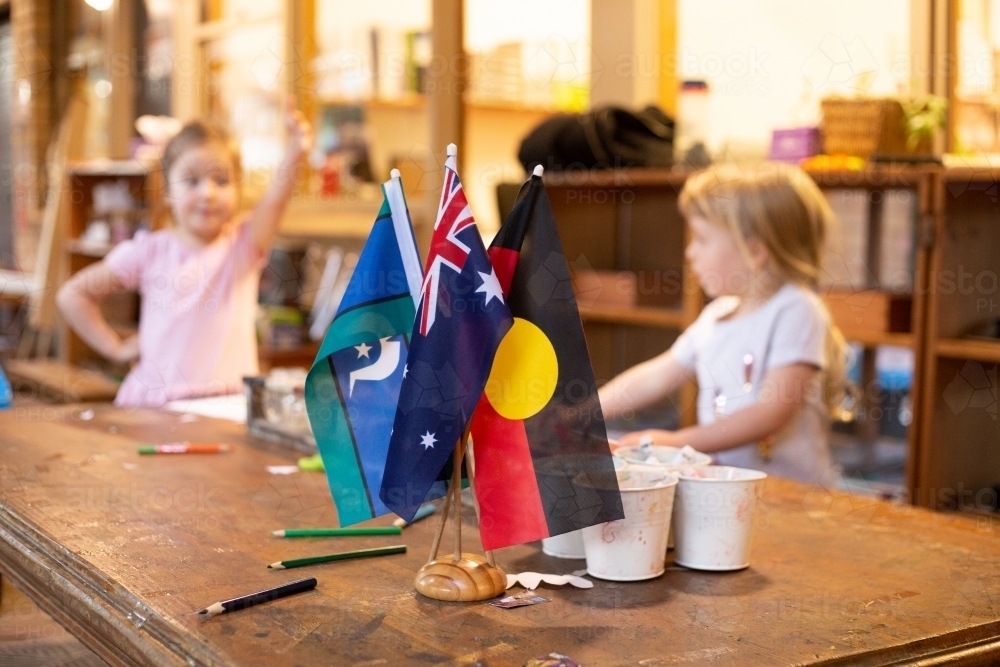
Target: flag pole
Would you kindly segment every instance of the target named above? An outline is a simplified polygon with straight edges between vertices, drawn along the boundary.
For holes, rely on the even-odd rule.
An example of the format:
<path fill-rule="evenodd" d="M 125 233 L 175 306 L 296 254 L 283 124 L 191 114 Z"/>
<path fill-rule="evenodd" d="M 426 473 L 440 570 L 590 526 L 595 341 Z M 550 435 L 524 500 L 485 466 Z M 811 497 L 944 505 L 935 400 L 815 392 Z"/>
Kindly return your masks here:
<path fill-rule="evenodd" d="M 461 467 L 464 454 L 471 427 L 471 419 L 469 424 L 466 428 L 460 438 L 456 443 L 452 476 L 453 491 L 455 495 L 454 499 L 455 509 L 455 532 L 454 557 L 456 562 L 462 560 L 461 513 Z"/>
<path fill-rule="evenodd" d="M 445 496 L 441 515 L 436 534 L 433 540 L 428 564 L 436 559 L 439 547 L 443 534 L 449 513 L 451 502 L 451 495 L 450 490 Z"/>
<path fill-rule="evenodd" d="M 467 440 L 466 449 L 466 457 L 468 460 L 467 468 L 470 487 L 477 518 L 481 520 L 481 513 L 475 483 L 475 449 L 474 444 L 470 446 Z M 496 566 L 493 551 L 483 549 L 488 563 L 492 566 Z"/>

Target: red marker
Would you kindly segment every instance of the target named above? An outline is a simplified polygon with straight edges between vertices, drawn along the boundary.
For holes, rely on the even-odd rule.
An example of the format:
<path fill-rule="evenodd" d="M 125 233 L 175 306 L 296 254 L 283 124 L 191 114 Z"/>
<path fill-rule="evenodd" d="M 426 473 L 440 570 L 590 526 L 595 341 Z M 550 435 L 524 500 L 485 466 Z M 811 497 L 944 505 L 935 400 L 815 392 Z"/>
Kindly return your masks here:
<path fill-rule="evenodd" d="M 230 445 L 217 443 L 201 443 L 175 442 L 155 445 L 145 445 L 139 446 L 138 451 L 139 455 L 162 454 L 200 454 L 221 453 L 230 452 L 232 449 Z"/>

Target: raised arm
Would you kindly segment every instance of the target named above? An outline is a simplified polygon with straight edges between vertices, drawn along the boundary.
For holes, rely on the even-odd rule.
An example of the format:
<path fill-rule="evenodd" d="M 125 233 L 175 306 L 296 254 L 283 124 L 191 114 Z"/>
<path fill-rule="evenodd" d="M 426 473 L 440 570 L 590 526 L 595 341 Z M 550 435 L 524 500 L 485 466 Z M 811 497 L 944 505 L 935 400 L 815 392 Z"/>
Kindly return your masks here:
<path fill-rule="evenodd" d="M 602 410 L 606 419 L 614 419 L 625 415 L 629 412 L 649 406 L 680 388 L 684 382 L 693 377 L 693 373 L 679 363 L 669 350 L 654 358 L 630 368 L 599 389 L 599 397 Z"/>
<path fill-rule="evenodd" d="M 119 362 L 130 362 L 139 356 L 138 336 L 132 336 L 123 340 L 111 327 L 105 319 L 100 309 L 100 302 L 106 296 L 112 293 L 124 290 L 124 286 L 108 266 L 103 261 L 88 267 L 73 275 L 57 292 L 57 305 L 68 325 L 93 349 L 106 358 Z"/>
<path fill-rule="evenodd" d="M 819 371 L 814 365 L 797 363 L 773 369 L 768 372 L 763 379 L 756 403 L 710 424 L 694 426 L 674 431 L 652 430 L 629 433 L 620 439 L 624 446 L 635 446 L 645 439 L 651 439 L 653 444 L 677 447 L 688 445 L 702 452 L 720 451 L 759 441 L 778 432 L 787 425 L 794 415 L 801 409 L 814 377 Z"/>
<path fill-rule="evenodd" d="M 312 145 L 312 128 L 301 112 L 294 108 L 293 102 L 289 100 L 286 121 L 289 137 L 284 157 L 277 169 L 272 183 L 254 209 L 250 222 L 254 245 L 262 255 L 269 251 L 275 240 L 283 213 L 294 187 L 299 166 Z"/>

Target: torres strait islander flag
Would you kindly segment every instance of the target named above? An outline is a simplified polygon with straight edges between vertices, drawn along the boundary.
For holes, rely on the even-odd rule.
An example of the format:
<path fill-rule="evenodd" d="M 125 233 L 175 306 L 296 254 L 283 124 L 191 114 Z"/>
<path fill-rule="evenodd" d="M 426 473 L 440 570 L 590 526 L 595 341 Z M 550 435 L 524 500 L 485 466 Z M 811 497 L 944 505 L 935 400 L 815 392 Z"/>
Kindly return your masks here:
<path fill-rule="evenodd" d="M 309 419 L 327 474 L 341 525 L 348 525 L 389 513 L 379 497 L 389 440 L 408 353 L 408 340 L 413 324 L 422 278 L 420 260 L 398 173 L 383 186 L 384 201 L 337 311 L 305 382 L 305 400 Z"/>
<path fill-rule="evenodd" d="M 493 363 L 494 353 L 513 322 L 499 283 L 480 236 L 455 168 L 454 146 L 450 146 L 445 168 L 445 179 L 421 291 L 380 494 L 383 503 L 408 522 L 425 499 L 443 494 L 433 488 L 472 416 Z"/>
<path fill-rule="evenodd" d="M 501 343 L 472 423 L 475 487 L 480 507 L 480 532 L 485 550 L 529 542 L 624 517 L 614 467 L 582 326 L 567 266 L 548 196 L 537 172 L 522 190 L 519 199 L 488 250 L 515 322 Z"/>

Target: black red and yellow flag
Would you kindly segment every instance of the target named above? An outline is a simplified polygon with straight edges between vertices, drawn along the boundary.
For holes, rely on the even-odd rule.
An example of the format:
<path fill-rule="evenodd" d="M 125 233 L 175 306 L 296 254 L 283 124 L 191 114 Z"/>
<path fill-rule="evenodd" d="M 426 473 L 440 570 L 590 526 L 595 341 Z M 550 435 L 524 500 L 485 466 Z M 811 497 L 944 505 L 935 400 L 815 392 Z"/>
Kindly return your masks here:
<path fill-rule="evenodd" d="M 489 248 L 490 258 L 515 321 L 498 348 L 487 384 L 472 421 L 472 435 L 482 542 L 486 550 L 528 542 L 624 517 L 592 369 L 568 267 L 548 197 L 540 176 L 534 175 L 522 189 L 518 201 Z"/>

